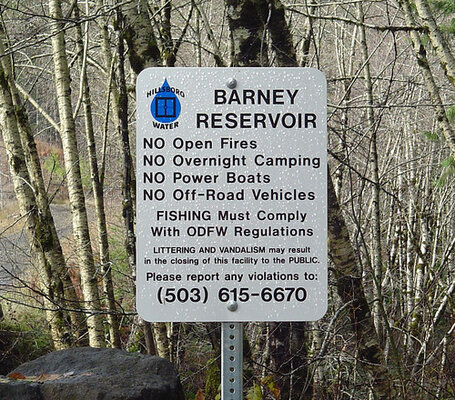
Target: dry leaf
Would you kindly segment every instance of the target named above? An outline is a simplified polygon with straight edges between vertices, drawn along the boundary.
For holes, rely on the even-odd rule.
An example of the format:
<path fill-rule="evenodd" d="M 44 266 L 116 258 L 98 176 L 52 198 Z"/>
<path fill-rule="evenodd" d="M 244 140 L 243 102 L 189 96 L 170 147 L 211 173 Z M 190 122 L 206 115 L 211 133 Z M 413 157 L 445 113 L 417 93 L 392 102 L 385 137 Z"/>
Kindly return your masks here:
<path fill-rule="evenodd" d="M 17 372 L 13 372 L 8 375 L 8 378 L 15 380 L 22 380 L 27 378 L 22 374 Z"/>
<path fill-rule="evenodd" d="M 280 399 L 280 389 L 277 387 L 270 387 L 269 385 L 269 388 L 271 391 L 275 399 Z"/>
<path fill-rule="evenodd" d="M 195 400 L 205 400 L 205 397 L 202 389 L 198 389 L 197 393 L 195 397 Z"/>
<path fill-rule="evenodd" d="M 271 376 L 267 376 L 260 382 L 268 388 L 274 397 L 275 399 L 279 400 L 280 398 L 280 388 L 276 387 L 272 377 Z"/>

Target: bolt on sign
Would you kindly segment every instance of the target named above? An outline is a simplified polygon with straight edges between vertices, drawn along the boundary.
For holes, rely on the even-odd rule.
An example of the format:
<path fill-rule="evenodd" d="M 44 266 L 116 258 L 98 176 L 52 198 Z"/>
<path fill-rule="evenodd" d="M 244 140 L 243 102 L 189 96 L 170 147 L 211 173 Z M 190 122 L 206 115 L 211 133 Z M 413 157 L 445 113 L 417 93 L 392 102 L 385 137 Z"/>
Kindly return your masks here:
<path fill-rule="evenodd" d="M 323 316 L 327 307 L 327 170 L 326 147 L 326 79 L 320 71 L 308 68 L 149 68 L 138 76 L 137 87 L 137 308 L 140 315 L 147 321 L 302 321 L 317 320 Z"/>

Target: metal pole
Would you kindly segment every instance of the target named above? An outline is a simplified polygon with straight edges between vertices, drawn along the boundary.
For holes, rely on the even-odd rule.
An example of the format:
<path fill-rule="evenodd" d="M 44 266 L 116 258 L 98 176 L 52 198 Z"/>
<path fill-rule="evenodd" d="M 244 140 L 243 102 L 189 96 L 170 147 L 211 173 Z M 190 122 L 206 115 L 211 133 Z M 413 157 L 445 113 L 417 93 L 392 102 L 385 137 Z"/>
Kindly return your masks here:
<path fill-rule="evenodd" d="M 242 400 L 243 396 L 243 328 L 242 323 L 227 322 L 222 324 L 221 341 L 222 339 L 222 356 L 221 379 L 221 400 Z"/>
<path fill-rule="evenodd" d="M 234 322 L 226 322 L 222 324 L 222 336 L 221 334 L 222 348 L 221 385 L 221 400 L 242 400 L 243 396 L 243 328 L 242 323 Z M 232 77 L 226 82 L 227 88 L 234 89 L 237 85 L 236 79 Z M 228 310 L 233 312 L 237 310 L 238 306 L 236 301 L 231 300 L 228 304 Z"/>

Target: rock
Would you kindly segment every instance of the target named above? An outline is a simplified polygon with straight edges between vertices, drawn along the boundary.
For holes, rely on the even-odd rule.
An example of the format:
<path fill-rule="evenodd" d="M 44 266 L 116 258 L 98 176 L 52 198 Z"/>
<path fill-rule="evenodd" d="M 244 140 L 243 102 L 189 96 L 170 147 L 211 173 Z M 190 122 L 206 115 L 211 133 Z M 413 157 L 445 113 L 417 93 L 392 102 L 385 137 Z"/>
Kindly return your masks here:
<path fill-rule="evenodd" d="M 18 380 L 16 381 L 7 379 L 6 377 L 0 375 L 0 400 L 43 400 L 42 396 L 40 392 L 40 384 L 31 382 Z"/>
<path fill-rule="evenodd" d="M 15 380 L 0 378 L 0 399 L 17 400 L 184 400 L 182 388 L 177 375 L 171 363 L 159 357 L 128 353 L 120 350 L 112 349 L 74 348 L 50 353 L 33 361 L 23 364 L 14 370 L 9 376 L 19 376 L 24 375 L 26 379 Z"/>

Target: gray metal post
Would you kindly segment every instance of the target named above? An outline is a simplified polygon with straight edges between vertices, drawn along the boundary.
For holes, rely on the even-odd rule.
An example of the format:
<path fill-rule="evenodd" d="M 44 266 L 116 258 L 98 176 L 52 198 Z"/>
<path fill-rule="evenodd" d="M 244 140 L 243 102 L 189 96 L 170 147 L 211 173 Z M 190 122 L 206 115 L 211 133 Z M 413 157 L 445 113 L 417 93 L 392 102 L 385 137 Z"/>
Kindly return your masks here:
<path fill-rule="evenodd" d="M 226 322 L 222 324 L 222 336 L 221 334 L 222 346 L 221 389 L 221 400 L 242 400 L 243 396 L 243 328 L 242 323 Z M 228 88 L 233 89 L 237 86 L 237 82 L 235 78 L 230 78 L 226 83 Z M 228 309 L 233 312 L 237 310 L 238 304 L 232 300 L 228 304 Z"/>
<path fill-rule="evenodd" d="M 221 341 L 222 339 L 222 357 L 221 380 L 221 400 L 242 400 L 243 396 L 243 328 L 242 323 L 226 322 L 228 323 L 222 323 Z"/>

